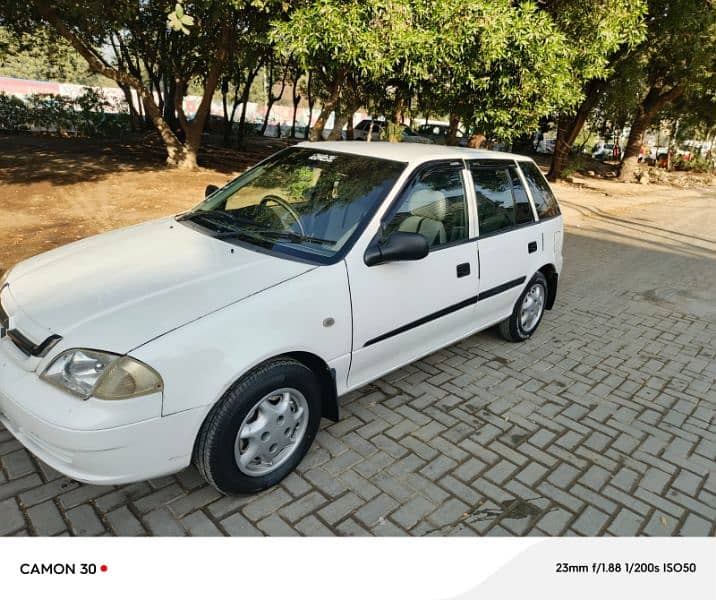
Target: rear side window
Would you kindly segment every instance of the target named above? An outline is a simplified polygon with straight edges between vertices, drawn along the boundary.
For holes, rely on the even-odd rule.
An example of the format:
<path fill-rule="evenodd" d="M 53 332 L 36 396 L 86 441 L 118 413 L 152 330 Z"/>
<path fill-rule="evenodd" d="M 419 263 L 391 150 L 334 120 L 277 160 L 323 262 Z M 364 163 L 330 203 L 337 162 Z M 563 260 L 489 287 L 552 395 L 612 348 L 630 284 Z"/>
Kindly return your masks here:
<path fill-rule="evenodd" d="M 475 164 L 471 168 L 477 203 L 480 235 L 490 234 L 509 229 L 517 225 L 521 225 L 533 222 L 534 218 L 528 197 L 517 170 L 515 166 L 490 166 Z"/>
<path fill-rule="evenodd" d="M 557 216 L 561 214 L 558 204 L 546 180 L 539 169 L 534 163 L 525 161 L 519 163 L 531 192 L 539 218 L 544 219 Z"/>

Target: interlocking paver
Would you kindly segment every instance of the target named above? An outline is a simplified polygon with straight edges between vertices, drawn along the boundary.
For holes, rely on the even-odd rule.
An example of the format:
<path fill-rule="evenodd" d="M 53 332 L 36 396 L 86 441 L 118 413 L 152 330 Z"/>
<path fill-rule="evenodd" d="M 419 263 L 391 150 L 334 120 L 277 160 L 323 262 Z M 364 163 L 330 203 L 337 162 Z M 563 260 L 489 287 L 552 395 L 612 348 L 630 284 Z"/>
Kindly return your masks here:
<path fill-rule="evenodd" d="M 116 509 L 106 514 L 105 518 L 116 535 L 121 536 L 136 536 L 145 535 L 145 529 L 139 519 L 131 512 L 127 506 L 121 506 Z"/>
<path fill-rule="evenodd" d="M 18 507 L 16 500 L 12 498 L 7 500 L 0 502 L 0 535 L 5 535 L 13 533 L 21 528 L 25 527 L 25 522 L 22 514 Z"/>
<path fill-rule="evenodd" d="M 27 515 L 35 534 L 42 536 L 51 536 L 62 532 L 67 528 L 60 512 L 57 507 L 52 501 L 48 501 L 34 506 L 27 511 Z"/>

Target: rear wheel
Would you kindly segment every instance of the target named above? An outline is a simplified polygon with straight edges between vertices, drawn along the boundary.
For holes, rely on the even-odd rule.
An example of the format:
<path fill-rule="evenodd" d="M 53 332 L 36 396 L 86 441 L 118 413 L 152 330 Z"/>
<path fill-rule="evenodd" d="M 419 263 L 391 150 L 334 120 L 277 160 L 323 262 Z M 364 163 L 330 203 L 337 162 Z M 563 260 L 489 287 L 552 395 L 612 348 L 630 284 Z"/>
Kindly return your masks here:
<path fill-rule="evenodd" d="M 321 395 L 319 383 L 311 370 L 301 363 L 290 359 L 276 359 L 254 370 L 232 387 L 210 412 L 201 429 L 194 449 L 194 462 L 204 478 L 223 494 L 252 493 L 260 491 L 277 484 L 298 465 L 309 449 L 316 435 L 321 420 Z"/>
<path fill-rule="evenodd" d="M 513 342 L 520 342 L 529 338 L 536 330 L 543 316 L 545 308 L 547 295 L 547 282 L 542 272 L 537 272 L 518 299 L 510 316 L 499 324 L 498 328 L 502 336 L 507 340 Z"/>

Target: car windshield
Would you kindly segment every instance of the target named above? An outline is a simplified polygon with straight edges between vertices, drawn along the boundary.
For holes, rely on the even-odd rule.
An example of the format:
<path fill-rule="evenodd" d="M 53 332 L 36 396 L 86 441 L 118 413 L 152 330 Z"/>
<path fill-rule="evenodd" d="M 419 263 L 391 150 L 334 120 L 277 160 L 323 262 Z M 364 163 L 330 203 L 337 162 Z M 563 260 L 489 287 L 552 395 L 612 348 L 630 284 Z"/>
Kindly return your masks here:
<path fill-rule="evenodd" d="M 407 164 L 400 162 L 319 149 L 297 147 L 285 150 L 271 157 L 215 192 L 199 205 L 178 219 L 202 225 L 220 239 L 252 244 L 305 259 L 328 262 L 356 236 L 395 183 Z"/>

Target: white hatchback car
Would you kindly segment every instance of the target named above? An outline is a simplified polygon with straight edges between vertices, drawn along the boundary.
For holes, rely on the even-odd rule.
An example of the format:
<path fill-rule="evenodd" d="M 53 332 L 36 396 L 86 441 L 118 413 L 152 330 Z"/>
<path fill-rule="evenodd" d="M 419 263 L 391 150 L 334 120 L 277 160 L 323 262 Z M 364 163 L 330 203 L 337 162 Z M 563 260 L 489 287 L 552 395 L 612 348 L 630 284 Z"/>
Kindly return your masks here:
<path fill-rule="evenodd" d="M 166 475 L 195 463 L 207 481 L 224 493 L 253 493 L 274 485 L 294 469 L 311 446 L 322 418 L 339 419 L 338 397 L 427 354 L 495 324 L 510 342 L 529 339 L 554 301 L 562 259 L 563 224 L 556 199 L 532 160 L 514 155 L 432 145 L 336 142 L 300 144 L 275 154 L 213 193 L 189 212 L 92 237 L 23 261 L 5 274 L 0 284 L 0 421 L 25 446 L 48 465 L 74 479 L 95 484 L 116 484 Z"/>

